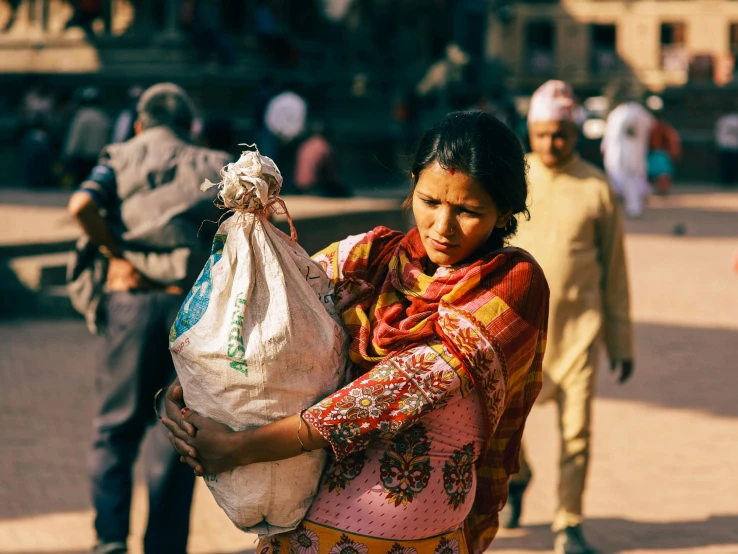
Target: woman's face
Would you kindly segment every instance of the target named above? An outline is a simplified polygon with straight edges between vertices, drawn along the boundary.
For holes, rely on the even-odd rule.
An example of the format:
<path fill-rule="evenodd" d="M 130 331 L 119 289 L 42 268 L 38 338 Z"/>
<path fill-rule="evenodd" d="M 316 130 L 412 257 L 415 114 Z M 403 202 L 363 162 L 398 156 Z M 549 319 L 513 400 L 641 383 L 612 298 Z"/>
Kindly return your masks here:
<path fill-rule="evenodd" d="M 511 211 L 501 214 L 492 198 L 478 181 L 461 172 L 443 168 L 435 162 L 420 173 L 413 195 L 413 212 L 421 239 L 431 262 L 437 266 L 451 266 L 463 261 L 482 248 L 494 229 L 506 227 Z"/>

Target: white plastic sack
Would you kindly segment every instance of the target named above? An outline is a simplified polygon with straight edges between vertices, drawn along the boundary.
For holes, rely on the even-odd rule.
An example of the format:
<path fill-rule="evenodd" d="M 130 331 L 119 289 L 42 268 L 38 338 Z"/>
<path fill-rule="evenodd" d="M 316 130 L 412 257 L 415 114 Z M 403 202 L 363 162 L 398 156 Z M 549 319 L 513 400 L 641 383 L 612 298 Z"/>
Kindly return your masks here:
<path fill-rule="evenodd" d="M 335 391 L 343 380 L 346 363 L 347 337 L 333 306 L 333 286 L 319 265 L 312 261 L 302 248 L 258 214 L 237 212 L 218 229 L 210 258 L 185 301 L 171 330 L 170 345 L 176 370 L 183 388 L 186 405 L 200 414 L 241 430 L 257 427 L 300 412 Z M 218 503 L 238 528 L 266 536 L 294 529 L 304 517 L 316 492 L 327 456 L 323 449 L 278 462 L 255 464 L 204 478 Z M 282 178 L 270 159 L 248 151 L 236 164 L 231 164 L 224 170 L 219 197 L 225 206 L 262 211 L 278 193 Z"/>

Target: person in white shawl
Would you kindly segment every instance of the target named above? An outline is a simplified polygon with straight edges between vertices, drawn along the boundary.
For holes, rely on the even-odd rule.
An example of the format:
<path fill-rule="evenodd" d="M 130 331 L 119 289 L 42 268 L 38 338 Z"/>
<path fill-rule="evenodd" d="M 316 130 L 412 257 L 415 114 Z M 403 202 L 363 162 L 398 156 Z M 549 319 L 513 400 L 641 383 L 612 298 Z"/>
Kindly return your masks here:
<path fill-rule="evenodd" d="M 642 106 L 635 102 L 627 102 L 616 107 L 608 116 L 605 133 L 601 145 L 606 173 L 616 193 L 623 199 L 626 215 L 632 219 L 642 216 L 646 197 L 651 191 L 647 175 L 647 159 L 649 148 L 649 140 L 651 129 L 655 122 L 653 116 Z"/>

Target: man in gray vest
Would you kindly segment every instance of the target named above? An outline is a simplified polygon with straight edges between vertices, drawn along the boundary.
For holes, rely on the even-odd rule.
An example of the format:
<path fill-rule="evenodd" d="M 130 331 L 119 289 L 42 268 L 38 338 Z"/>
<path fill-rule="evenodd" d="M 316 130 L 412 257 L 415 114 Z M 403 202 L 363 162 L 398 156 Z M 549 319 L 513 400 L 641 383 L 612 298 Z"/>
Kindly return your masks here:
<path fill-rule="evenodd" d="M 142 94 L 137 107 L 136 136 L 125 143 L 106 146 L 90 176 L 72 196 L 67 209 L 85 231 L 83 257 L 78 249 L 78 265 L 70 283 L 70 295 L 78 308 L 83 305 L 89 326 L 104 335 L 106 352 L 96 379 L 97 402 L 90 464 L 97 539 L 96 553 L 127 553 L 134 463 L 146 433 L 151 434 L 147 463 L 149 494 L 149 515 L 143 550 L 148 554 L 182 554 L 186 552 L 194 477 L 187 466 L 179 462 L 161 425 L 149 427 L 156 420 L 152 402 L 157 391 L 173 380 L 174 369 L 168 347 L 169 330 L 189 288 L 207 260 L 215 225 L 202 225 L 204 220 L 217 221 L 221 213 L 214 205 L 215 192 L 201 193 L 200 186 L 204 180 L 219 181 L 219 170 L 231 160 L 228 154 L 195 146 L 188 139 L 195 108 L 186 93 L 176 85 L 166 83 L 153 86 Z M 90 285 L 75 290 L 75 278 Z M 86 291 L 84 301 L 80 304 L 79 291 Z"/>

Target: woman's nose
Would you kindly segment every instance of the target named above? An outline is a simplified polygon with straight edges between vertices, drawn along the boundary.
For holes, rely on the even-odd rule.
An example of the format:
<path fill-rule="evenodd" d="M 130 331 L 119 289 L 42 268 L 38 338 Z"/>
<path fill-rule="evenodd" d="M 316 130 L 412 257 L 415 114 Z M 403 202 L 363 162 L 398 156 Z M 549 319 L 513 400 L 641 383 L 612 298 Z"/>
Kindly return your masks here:
<path fill-rule="evenodd" d="M 440 209 L 438 215 L 434 225 L 434 229 L 439 235 L 448 237 L 453 235 L 455 231 L 453 227 L 453 219 L 452 215 L 449 210 L 445 209 Z"/>

